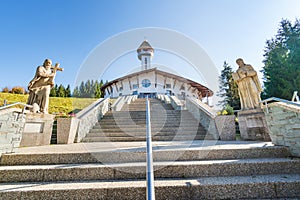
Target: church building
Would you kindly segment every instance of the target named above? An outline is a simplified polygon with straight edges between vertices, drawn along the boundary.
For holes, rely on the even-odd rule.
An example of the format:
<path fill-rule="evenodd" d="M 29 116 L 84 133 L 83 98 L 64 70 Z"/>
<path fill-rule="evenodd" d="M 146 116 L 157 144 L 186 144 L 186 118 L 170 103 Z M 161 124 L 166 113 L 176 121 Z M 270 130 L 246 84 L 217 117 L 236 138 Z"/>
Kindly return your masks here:
<path fill-rule="evenodd" d="M 148 96 L 149 97 L 156 97 L 158 94 L 173 95 L 177 96 L 180 99 L 185 99 L 185 97 L 193 97 L 201 100 L 205 97 L 209 97 L 213 95 L 213 91 L 206 87 L 196 82 L 186 78 L 151 67 L 151 60 L 154 54 L 154 50 L 147 40 L 144 40 L 137 50 L 138 58 L 141 62 L 141 70 L 137 72 L 129 74 L 111 81 L 103 85 L 101 89 L 105 94 L 105 98 L 106 97 L 116 98 L 123 95 L 137 95 L 141 98 Z"/>

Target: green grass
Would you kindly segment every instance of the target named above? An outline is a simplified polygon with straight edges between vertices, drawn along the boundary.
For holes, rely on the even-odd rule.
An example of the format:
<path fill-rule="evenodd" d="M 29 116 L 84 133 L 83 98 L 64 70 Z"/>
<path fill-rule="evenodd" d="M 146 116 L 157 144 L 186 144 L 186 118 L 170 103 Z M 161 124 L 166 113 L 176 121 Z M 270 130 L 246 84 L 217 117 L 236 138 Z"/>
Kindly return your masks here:
<path fill-rule="evenodd" d="M 49 113 L 53 114 L 60 113 L 69 113 L 73 111 L 78 112 L 78 110 L 80 110 L 84 108 L 92 103 L 98 99 L 94 98 L 70 98 L 54 97 L 50 97 L 49 112 Z M 4 100 L 7 100 L 7 104 L 11 104 L 17 102 L 27 103 L 28 95 L 15 94 L 7 93 L 1 93 L 0 91 L 0 107 L 4 105 Z"/>

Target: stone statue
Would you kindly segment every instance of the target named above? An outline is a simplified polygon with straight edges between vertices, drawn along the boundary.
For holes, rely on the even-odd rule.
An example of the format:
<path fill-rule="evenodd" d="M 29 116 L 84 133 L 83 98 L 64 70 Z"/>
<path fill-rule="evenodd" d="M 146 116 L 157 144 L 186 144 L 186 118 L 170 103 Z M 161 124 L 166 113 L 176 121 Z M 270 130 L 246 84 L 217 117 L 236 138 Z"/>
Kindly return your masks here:
<path fill-rule="evenodd" d="M 244 110 L 255 109 L 260 108 L 260 94 L 262 90 L 262 88 L 258 78 L 257 73 L 253 68 L 251 65 L 247 64 L 244 63 L 243 59 L 239 58 L 239 59 L 235 60 L 239 67 L 236 72 L 232 74 L 233 79 L 234 79 L 238 86 L 239 95 L 241 104 L 241 109 Z"/>
<path fill-rule="evenodd" d="M 39 112 L 43 113 L 48 114 L 49 98 L 50 93 L 50 89 L 54 86 L 54 79 L 56 75 L 56 71 L 63 71 L 63 68 L 59 68 L 59 63 L 56 63 L 55 66 L 52 66 L 52 62 L 50 59 L 46 59 L 43 64 L 42 66 L 38 66 L 34 77 L 29 83 L 28 87 L 29 93 L 29 97 L 27 103 L 27 104 L 36 106 L 36 103 L 40 108 Z"/>

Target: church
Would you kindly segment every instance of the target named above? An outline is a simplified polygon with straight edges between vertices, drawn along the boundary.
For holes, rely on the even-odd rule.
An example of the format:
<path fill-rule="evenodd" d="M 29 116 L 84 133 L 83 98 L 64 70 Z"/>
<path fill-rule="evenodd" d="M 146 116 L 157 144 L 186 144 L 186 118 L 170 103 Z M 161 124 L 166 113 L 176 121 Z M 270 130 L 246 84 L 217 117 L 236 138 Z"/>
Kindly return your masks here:
<path fill-rule="evenodd" d="M 201 100 L 205 97 L 209 97 L 213 95 L 213 91 L 206 87 L 196 82 L 186 78 L 167 72 L 151 67 L 151 61 L 154 54 L 154 50 L 147 40 L 144 40 L 137 50 L 137 54 L 138 58 L 141 62 L 141 70 L 137 72 L 129 74 L 111 81 L 103 85 L 101 89 L 105 94 L 105 97 L 116 98 L 123 95 L 138 95 L 139 98 L 143 98 L 147 96 L 153 98 L 160 94 L 169 95 L 175 96 L 180 99 L 184 99 L 187 97 L 192 97 Z"/>

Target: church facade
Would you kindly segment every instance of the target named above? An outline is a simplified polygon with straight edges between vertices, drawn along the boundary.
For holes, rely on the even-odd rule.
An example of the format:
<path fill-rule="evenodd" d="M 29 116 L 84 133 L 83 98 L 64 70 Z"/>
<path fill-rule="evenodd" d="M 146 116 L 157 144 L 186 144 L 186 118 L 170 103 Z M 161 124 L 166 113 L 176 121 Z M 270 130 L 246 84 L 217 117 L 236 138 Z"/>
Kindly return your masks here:
<path fill-rule="evenodd" d="M 155 97 L 159 94 L 174 95 L 181 99 L 185 99 L 185 97 L 193 97 L 201 100 L 204 97 L 209 97 L 213 95 L 213 92 L 208 88 L 196 82 L 180 76 L 160 70 L 156 68 L 151 68 L 151 60 L 154 54 L 154 50 L 149 43 L 145 39 L 142 43 L 137 50 L 139 60 L 141 61 L 141 70 L 137 72 L 118 78 L 107 83 L 103 85 L 101 89 L 105 94 L 106 97 L 116 98 L 123 95 L 137 95 L 142 98 L 147 96 L 151 97 Z"/>

